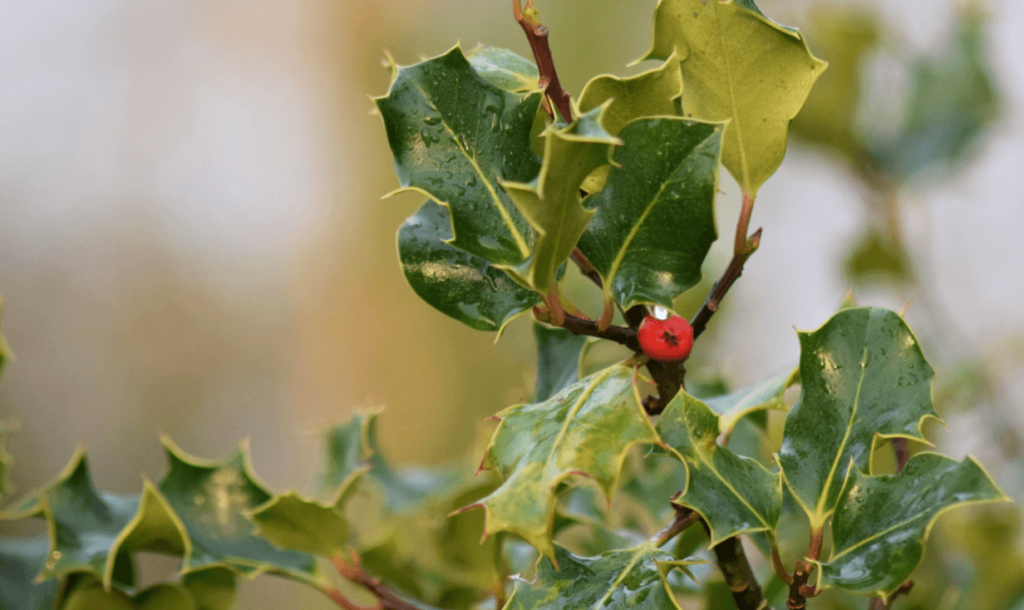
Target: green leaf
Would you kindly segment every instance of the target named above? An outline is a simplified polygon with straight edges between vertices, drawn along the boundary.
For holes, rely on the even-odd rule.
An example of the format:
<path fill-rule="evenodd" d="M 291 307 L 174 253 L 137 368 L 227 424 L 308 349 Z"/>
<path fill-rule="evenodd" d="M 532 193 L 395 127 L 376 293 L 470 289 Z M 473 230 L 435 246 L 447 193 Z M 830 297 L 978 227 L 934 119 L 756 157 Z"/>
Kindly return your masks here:
<path fill-rule="evenodd" d="M 7 437 L 13 433 L 16 425 L 0 419 L 0 502 L 12 491 L 12 486 L 9 480 L 9 472 L 13 459 L 5 447 Z M 0 345 L 0 363 L 2 363 L 3 356 L 2 351 L 2 345 Z M 2 342 L 2 337 L 0 337 L 0 342 Z"/>
<path fill-rule="evenodd" d="M 500 331 L 510 321 L 539 302 L 534 292 L 519 285 L 501 270 L 491 265 L 484 259 L 449 245 L 452 235 L 451 222 L 448 210 L 432 201 L 426 201 L 416 214 L 407 219 L 398 232 L 398 251 L 405 277 L 417 295 L 439 311 L 477 330 Z"/>
<path fill-rule="evenodd" d="M 956 507 L 983 502 L 1008 501 L 981 466 L 970 457 L 961 463 L 939 454 L 923 453 L 912 457 L 901 473 L 885 476 L 870 476 L 853 466 L 842 489 L 832 522 L 833 551 L 829 562 L 821 563 L 820 586 L 835 587 L 863 595 L 887 595 L 904 583 L 921 561 L 928 534 L 939 516 Z"/>
<path fill-rule="evenodd" d="M 529 227 L 499 185 L 499 180 L 529 182 L 537 176 L 541 164 L 531 149 L 530 133 L 541 99 L 541 93 L 513 94 L 493 85 L 477 74 L 458 46 L 444 55 L 398 69 L 388 94 L 375 100 L 383 119 L 402 190 L 417 190 L 450 210 L 454 237 L 448 242 L 455 247 L 496 264 L 515 265 L 529 257 L 531 236 Z"/>
<path fill-rule="evenodd" d="M 802 389 L 799 399 L 787 415 L 779 461 L 785 481 L 797 501 L 809 516 L 812 529 L 821 529 L 834 509 L 850 463 L 870 473 L 869 464 L 875 439 L 902 437 L 926 442 L 920 430 L 925 417 L 936 417 L 931 397 L 933 370 L 927 362 L 913 333 L 900 316 L 891 311 L 873 307 L 841 310 L 817 331 L 798 333 L 801 346 L 800 373 Z"/>
<path fill-rule="evenodd" d="M 537 376 L 534 402 L 544 402 L 565 388 L 577 382 L 580 374 L 580 361 L 588 337 L 575 335 L 564 329 L 550 327 L 534 322 L 533 329 L 537 345 Z"/>
<path fill-rule="evenodd" d="M 911 271 L 909 258 L 898 238 L 889 232 L 871 228 L 861 236 L 848 254 L 844 263 L 844 273 L 853 281 L 861 281 L 875 279 L 880 277 L 900 281 L 910 280 Z"/>
<path fill-rule="evenodd" d="M 719 432 L 729 437 L 739 420 L 755 412 L 773 409 L 787 409 L 786 405 L 782 398 L 787 389 L 799 382 L 799 368 L 790 372 L 782 374 L 755 385 L 741 389 L 726 395 L 707 399 L 705 403 L 711 410 L 719 415 Z"/>
<path fill-rule="evenodd" d="M 236 589 L 236 578 L 233 572 L 224 568 L 212 568 L 191 572 L 184 575 L 182 584 L 191 596 L 194 602 L 196 610 L 230 610 L 234 605 Z"/>
<path fill-rule="evenodd" d="M 683 90 L 682 80 L 678 59 L 672 56 L 662 66 L 629 78 L 620 78 L 609 75 L 596 76 L 585 86 L 579 100 L 579 111 L 586 113 L 601 106 L 610 101 L 603 115 L 603 124 L 608 133 L 617 136 L 625 125 L 637 118 L 657 116 L 679 116 L 678 104 Z"/>
<path fill-rule="evenodd" d="M 119 569 L 130 570 L 130 566 L 121 565 L 127 553 L 144 550 L 181 556 L 187 553 L 189 546 L 188 538 L 175 514 L 161 494 L 146 480 L 142 496 L 129 496 L 99 492 L 92 483 L 85 453 L 79 450 L 56 483 L 43 491 L 40 497 L 50 533 L 51 553 L 42 574 L 45 578 L 61 578 L 73 573 L 83 572 L 92 575 L 107 587 L 117 578 Z"/>
<path fill-rule="evenodd" d="M 36 578 L 43 568 L 49 556 L 49 541 L 47 536 L 41 536 L 31 539 L 22 539 L 6 538 L 0 539 L 0 608 L 7 610 L 52 610 L 57 596 L 58 583 L 54 580 L 36 582 Z"/>
<path fill-rule="evenodd" d="M 721 432 L 719 428 L 719 416 L 704 403 L 681 390 L 662 414 L 657 427 L 658 433 L 680 461 L 686 464 L 688 479 L 685 492 L 672 503 L 693 509 L 704 518 L 710 528 L 710 545 L 714 546 L 723 540 L 741 533 L 763 531 L 774 532 L 781 512 L 782 490 L 778 475 L 770 472 L 755 459 L 739 456 L 716 443 Z"/>
<path fill-rule="evenodd" d="M 62 610 L 195 610 L 196 607 L 190 595 L 181 586 L 163 583 L 155 585 L 131 597 L 126 593 L 118 589 L 106 590 L 99 580 L 88 579 L 74 587 L 62 606 Z"/>
<path fill-rule="evenodd" d="M 642 408 L 634 382 L 634 369 L 624 365 L 616 365 L 588 377 L 562 391 L 543 403 L 511 406 L 497 415 L 501 422 L 493 435 L 481 468 L 495 470 L 503 482 L 497 490 L 473 506 L 481 506 L 486 510 L 487 531 L 491 534 L 505 530 L 518 535 L 548 557 L 554 557 L 554 547 L 550 539 L 557 486 L 571 475 L 582 475 L 591 478 L 609 499 L 616 486 L 623 462 L 630 447 L 640 443 L 658 443 L 659 439 Z"/>
<path fill-rule="evenodd" d="M 246 442 L 224 462 L 202 461 L 187 455 L 168 438 L 163 439 L 169 462 L 169 471 L 159 485 L 159 489 L 182 522 L 192 542 L 191 553 L 186 556 L 183 571 L 187 572 L 208 567 L 227 567 L 249 579 L 268 572 L 319 585 L 324 581 L 313 557 L 309 554 L 275 548 L 270 543 L 254 534 L 254 526 L 242 514 L 267 502 L 272 496 L 251 474 Z"/>
<path fill-rule="evenodd" d="M 491 84 L 509 92 L 518 93 L 529 93 L 538 89 L 539 79 L 539 73 L 534 61 L 523 57 L 509 50 L 480 44 L 465 55 L 474 70 L 484 79 Z"/>
<path fill-rule="evenodd" d="M 350 530 L 348 522 L 339 510 L 344 507 L 327 506 L 302 497 L 293 491 L 276 496 L 271 500 L 247 515 L 257 526 L 255 534 L 267 540 L 277 547 L 328 557 L 344 553 L 348 547 L 348 541 Z"/>
<path fill-rule="evenodd" d="M 319 478 L 318 487 L 324 500 L 330 500 L 337 506 L 347 500 L 347 494 L 351 492 L 359 478 L 371 468 L 369 461 L 373 453 L 371 446 L 371 423 L 378 415 L 379 411 L 355 412 L 346 424 L 331 427 L 324 432 L 322 444 L 325 466 Z"/>
<path fill-rule="evenodd" d="M 705 562 L 701 560 L 677 560 L 669 553 L 660 550 L 651 542 L 632 549 L 612 551 L 593 557 L 580 557 L 572 554 L 560 546 L 553 547 L 557 564 L 544 557 L 539 562 L 537 576 L 533 581 L 517 580 L 514 593 L 507 606 L 508 610 L 654 610 L 679 609 L 665 578 L 671 569 Z"/>
<path fill-rule="evenodd" d="M 676 296 L 700 282 L 702 263 L 717 235 L 714 222 L 714 200 L 717 187 L 719 160 L 724 126 L 676 118 L 657 118 L 634 120 L 619 133 L 625 144 L 614 154 L 618 166 L 611 169 L 605 189 L 585 200 L 585 205 L 596 209 L 596 213 L 580 240 L 579 247 L 603 277 L 606 300 L 614 299 L 625 308 L 641 303 L 654 303 L 670 309 Z"/>
<path fill-rule="evenodd" d="M 768 20 L 751 1 L 659 0 L 655 15 L 653 44 L 644 59 L 668 59 L 675 52 L 680 59 L 683 77 L 683 108 L 685 116 L 710 121 L 730 121 L 724 140 L 723 163 L 751 198 L 779 166 L 785 155 L 789 122 L 797 115 L 815 81 L 828 65 L 813 56 L 799 33 Z"/>
<path fill-rule="evenodd" d="M 579 190 L 586 178 L 599 167 L 610 164 L 612 150 L 620 141 L 607 133 L 601 125 L 602 108 L 598 108 L 578 118 L 572 125 L 561 129 L 549 129 L 542 135 L 545 144 L 543 162 L 539 176 L 530 184 L 504 181 L 501 185 L 534 230 L 535 240 L 529 258 L 512 269 L 523 284 L 544 295 L 550 294 L 554 289 L 558 267 L 567 260 L 594 213 L 583 206 Z"/>

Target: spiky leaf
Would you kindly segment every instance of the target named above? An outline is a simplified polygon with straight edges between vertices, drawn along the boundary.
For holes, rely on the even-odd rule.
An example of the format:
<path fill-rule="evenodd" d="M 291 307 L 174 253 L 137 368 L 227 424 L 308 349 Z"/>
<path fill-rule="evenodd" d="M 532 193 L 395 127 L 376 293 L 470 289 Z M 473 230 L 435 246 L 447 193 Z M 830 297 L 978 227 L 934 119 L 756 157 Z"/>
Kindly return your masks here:
<path fill-rule="evenodd" d="M 465 55 L 472 66 L 480 76 L 493 85 L 510 92 L 519 93 L 528 93 L 538 89 L 539 73 L 535 62 L 508 50 L 480 44 Z"/>
<path fill-rule="evenodd" d="M 20 539 L 8 538 L 0 539 L 0 608 L 7 610 L 52 610 L 57 596 L 58 582 L 52 579 L 39 582 L 34 581 L 43 569 L 46 561 L 50 558 L 48 536 L 40 536 L 32 539 Z"/>
<path fill-rule="evenodd" d="M 842 489 L 832 522 L 833 551 L 829 561 L 821 564 L 820 586 L 840 588 L 863 595 L 887 595 L 904 583 L 921 561 L 925 542 L 933 524 L 941 514 L 959 506 L 984 502 L 1008 501 L 981 466 L 971 458 L 959 462 L 939 454 L 925 453 L 914 456 L 899 474 L 884 476 L 870 476 L 853 466 Z"/>
<path fill-rule="evenodd" d="M 522 262 L 530 253 L 530 228 L 500 186 L 499 180 L 529 182 L 537 176 L 541 165 L 530 145 L 531 130 L 541 99 L 541 93 L 514 94 L 493 85 L 477 74 L 458 46 L 445 54 L 410 66 L 399 68 L 387 96 L 375 99 L 383 119 L 402 190 L 418 190 L 450 210 L 454 237 L 450 241 L 451 245 L 496 264 L 513 265 Z"/>
<path fill-rule="evenodd" d="M 188 573 L 183 578 L 182 584 L 191 596 L 195 605 L 195 610 L 231 610 L 234 606 L 236 587 L 236 578 L 234 573 L 224 568 L 212 568 Z"/>
<path fill-rule="evenodd" d="M 277 496 L 247 516 L 258 526 L 255 534 L 267 540 L 277 547 L 328 557 L 341 554 L 347 549 L 350 529 L 349 524 L 338 507 L 325 505 L 303 497 L 294 492 L 288 492 Z"/>
<path fill-rule="evenodd" d="M 588 112 L 610 101 L 603 115 L 603 125 L 610 134 L 617 135 L 625 125 L 637 118 L 657 116 L 678 116 L 680 100 L 682 93 L 682 80 L 678 60 L 672 56 L 661 66 L 632 77 L 623 78 L 607 75 L 598 76 L 589 81 L 580 96 L 579 105 L 580 112 Z"/>
<path fill-rule="evenodd" d="M 351 491 L 360 477 L 371 468 L 370 459 L 373 453 L 371 446 L 371 422 L 379 415 L 377 411 L 355 412 L 347 423 L 333 426 L 324 431 L 322 438 L 322 449 L 325 466 L 319 478 L 318 486 L 322 499 L 331 501 L 337 505 L 347 499 L 346 495 Z"/>
<path fill-rule="evenodd" d="M 782 398 L 787 388 L 793 385 L 799 381 L 799 368 L 790 372 L 781 374 L 758 384 L 740 389 L 725 395 L 707 399 L 705 403 L 713 411 L 719 415 L 719 428 L 721 433 L 731 435 L 733 429 L 740 419 L 756 412 L 774 409 L 785 409 L 786 405 Z"/>
<path fill-rule="evenodd" d="M 534 402 L 544 402 L 560 391 L 578 381 L 580 373 L 580 360 L 587 341 L 586 336 L 577 336 L 564 329 L 549 327 L 535 322 L 533 328 L 537 346 L 537 376 Z"/>
<path fill-rule="evenodd" d="M 915 337 L 903 319 L 892 311 L 875 308 L 856 308 L 840 311 L 815 332 L 798 332 L 801 347 L 800 370 L 802 389 L 800 397 L 787 415 L 779 461 L 786 482 L 798 503 L 809 515 L 812 528 L 821 528 L 835 507 L 849 464 L 868 472 L 872 449 L 878 437 L 899 437 L 922 440 L 921 424 L 924 418 L 935 415 L 931 397 L 933 370 L 927 362 Z"/>
<path fill-rule="evenodd" d="M 778 475 L 770 472 L 756 460 L 734 454 L 728 449 L 717 444 L 717 439 L 721 432 L 719 428 L 719 416 L 704 403 L 681 390 L 670 403 L 659 420 L 657 428 L 659 434 L 672 451 L 687 467 L 688 477 L 685 491 L 674 503 L 694 510 L 703 516 L 711 531 L 711 546 L 740 533 L 762 531 L 773 532 L 778 522 L 782 503 L 782 490 Z"/>
<path fill-rule="evenodd" d="M 194 610 L 196 607 L 189 593 L 179 585 L 165 584 L 158 584 L 132 596 L 117 588 L 107 590 L 98 580 L 88 579 L 74 587 L 62 605 L 62 610 Z"/>
<path fill-rule="evenodd" d="M 675 297 L 700 282 L 702 264 L 715 237 L 714 208 L 723 126 L 677 118 L 636 119 L 619 133 L 625 144 L 614 153 L 617 165 L 611 169 L 604 190 L 586 200 L 585 205 L 595 208 L 596 213 L 580 240 L 579 246 L 603 278 L 606 299 L 614 299 L 626 308 L 639 303 L 655 303 L 671 309 Z"/>
<path fill-rule="evenodd" d="M 502 271 L 494 267 L 484 259 L 449 245 L 452 235 L 451 222 L 448 210 L 432 201 L 426 201 L 416 214 L 405 221 L 398 231 L 398 251 L 404 274 L 411 287 L 426 302 L 443 313 L 477 330 L 500 331 L 509 321 L 538 303 L 538 295 L 516 283 Z"/>
<path fill-rule="evenodd" d="M 624 365 L 616 365 L 592 375 L 569 387 L 542 403 L 509 407 L 498 414 L 501 422 L 490 442 L 482 467 L 495 470 L 503 482 L 499 488 L 476 505 L 486 509 L 488 533 L 507 531 L 520 536 L 549 558 L 554 556 L 554 548 L 550 539 L 557 486 L 573 474 L 590 477 L 609 498 L 615 488 L 628 448 L 640 443 L 655 443 L 659 440 L 641 405 L 634 384 L 634 369 Z"/>
<path fill-rule="evenodd" d="M 669 553 L 660 550 L 651 542 L 632 549 L 611 551 L 594 557 L 579 557 L 558 546 L 554 549 L 557 566 L 549 559 L 541 558 L 536 578 L 532 581 L 517 580 L 515 591 L 507 606 L 508 610 L 654 610 L 679 609 L 666 581 L 666 575 L 671 569 L 704 562 L 700 560 L 677 560 Z"/>
<path fill-rule="evenodd" d="M 683 76 L 683 108 L 685 116 L 710 121 L 730 121 L 725 137 L 722 162 L 751 197 L 775 171 L 785 155 L 789 123 L 798 113 L 814 82 L 828 65 L 813 56 L 799 33 L 770 21 L 757 8 L 752 1 L 660 0 L 655 15 L 653 44 L 644 59 L 668 59 L 674 52 L 680 58 Z"/>

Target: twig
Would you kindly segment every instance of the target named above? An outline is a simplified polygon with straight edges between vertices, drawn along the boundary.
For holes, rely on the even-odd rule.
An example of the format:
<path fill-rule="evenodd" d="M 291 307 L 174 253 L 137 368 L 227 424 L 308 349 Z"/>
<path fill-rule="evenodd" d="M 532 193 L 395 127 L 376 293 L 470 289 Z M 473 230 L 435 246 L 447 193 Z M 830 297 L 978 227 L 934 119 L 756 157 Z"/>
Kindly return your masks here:
<path fill-rule="evenodd" d="M 676 513 L 672 521 L 650 539 L 659 547 L 660 547 L 677 535 L 683 532 L 694 523 L 700 519 L 699 514 L 691 510 L 677 505 L 673 505 L 676 511 Z"/>
<path fill-rule="evenodd" d="M 787 606 L 790 610 L 803 610 L 806 606 L 806 598 L 818 596 L 818 592 L 816 588 L 807 584 L 814 568 L 814 564 L 805 560 L 798 560 L 791 580 L 789 581 L 790 589 Z M 807 558 L 809 560 L 818 560 L 822 549 L 824 533 L 824 528 L 820 528 L 816 531 L 812 531 Z"/>
<path fill-rule="evenodd" d="M 548 40 L 549 32 L 547 28 L 541 24 L 533 0 L 526 0 L 526 11 L 522 9 L 521 0 L 513 0 L 513 10 L 515 18 L 526 34 L 537 65 L 540 77 L 539 84 L 565 121 L 570 124 L 573 120 L 569 94 L 562 87 L 558 78 Z"/>
<path fill-rule="evenodd" d="M 640 350 L 636 331 L 629 328 L 613 325 L 604 330 L 600 330 L 596 321 L 584 319 L 566 312 L 561 326 L 575 335 L 593 336 L 618 343 L 636 351 Z M 535 308 L 535 316 L 542 321 L 552 323 L 550 319 L 545 319 L 543 313 Z"/>
<path fill-rule="evenodd" d="M 373 606 L 366 607 L 357 605 L 344 596 L 341 592 L 336 589 L 330 588 L 322 588 L 321 591 L 326 595 L 337 605 L 344 610 L 381 610 L 382 606 L 379 602 Z"/>
<path fill-rule="evenodd" d="M 723 541 L 713 548 L 717 563 L 732 593 L 735 604 L 739 610 L 760 610 L 765 606 L 766 601 L 743 549 L 740 538 L 736 536 Z"/>
<path fill-rule="evenodd" d="M 600 275 L 583 253 L 576 247 L 571 254 L 572 260 L 576 263 L 582 274 L 588 278 L 599 288 L 603 289 L 603 281 Z"/>
<path fill-rule="evenodd" d="M 898 596 L 908 594 L 914 585 L 914 581 L 907 581 L 891 594 L 884 600 L 880 597 L 873 598 L 869 606 L 869 610 L 890 610 L 895 600 Z"/>
<path fill-rule="evenodd" d="M 367 589 L 378 599 L 378 604 L 368 608 L 363 608 L 352 604 L 339 593 L 337 597 L 331 596 L 333 600 L 346 610 L 419 610 L 416 606 L 402 598 L 387 587 L 378 579 L 371 576 L 362 568 L 357 555 L 353 552 L 351 559 L 352 563 L 347 563 L 343 557 L 339 556 L 332 557 L 332 563 L 342 577 Z M 343 605 L 341 599 L 350 606 Z"/>

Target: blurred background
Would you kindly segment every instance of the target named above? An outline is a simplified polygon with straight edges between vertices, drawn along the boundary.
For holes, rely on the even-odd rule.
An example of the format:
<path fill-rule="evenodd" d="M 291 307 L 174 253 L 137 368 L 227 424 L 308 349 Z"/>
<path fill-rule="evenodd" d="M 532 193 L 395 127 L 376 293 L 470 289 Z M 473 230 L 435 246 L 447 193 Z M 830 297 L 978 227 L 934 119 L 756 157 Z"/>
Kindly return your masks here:
<path fill-rule="evenodd" d="M 81 442 L 88 448 L 98 486 L 121 493 L 138 491 L 140 471 L 157 480 L 164 471 L 161 431 L 195 455 L 219 458 L 248 435 L 256 470 L 274 489 L 305 488 L 319 464 L 318 430 L 359 407 L 385 405 L 381 442 L 396 462 L 434 463 L 460 456 L 471 446 L 485 416 L 532 395 L 534 349 L 528 319 L 515 320 L 500 341 L 447 318 L 419 300 L 405 282 L 395 255 L 395 231 L 422 203 L 414 194 L 379 200 L 397 185 L 382 126 L 369 97 L 387 92 L 386 50 L 401 64 L 481 42 L 531 55 L 506 1 L 452 0 L 154 1 L 5 2 L 0 8 L 0 290 L 3 330 L 15 355 L 0 384 L 0 418 L 21 423 L 10 443 L 14 483 L 24 492 L 53 478 Z M 930 431 L 941 449 L 955 457 L 976 454 L 1010 496 L 1024 500 L 1024 268 L 1019 241 L 1024 225 L 1024 5 L 1017 0 L 960 3 L 950 0 L 759 0 L 764 13 L 805 30 L 816 54 L 832 63 L 796 125 L 787 160 L 761 191 L 752 223 L 765 227 L 761 247 L 714 320 L 690 370 L 742 386 L 795 364 L 799 351 L 794 329 L 814 329 L 827 319 L 852 287 L 860 303 L 904 309 L 938 372 L 937 410 L 950 427 Z M 564 85 L 576 95 L 593 75 L 636 73 L 624 66 L 647 50 L 655 0 L 537 0 Z M 976 554 L 1003 554 L 989 605 L 964 605 L 955 577 L 941 597 L 946 608 L 1009 608 L 1024 590 L 1019 509 L 954 512 L 938 529 L 977 528 L 977 536 L 934 535 L 929 553 L 966 575 Z M 238 608 L 334 607 L 315 593 L 281 579 L 265 578 L 241 587 Z M 717 219 L 721 235 L 731 236 L 740 196 L 724 171 Z M 728 262 L 729 238 L 714 247 L 706 275 L 714 278 Z M 707 290 L 703 285 L 678 305 L 689 316 Z M 0 534 L 20 532 L 24 525 L 0 524 Z"/>

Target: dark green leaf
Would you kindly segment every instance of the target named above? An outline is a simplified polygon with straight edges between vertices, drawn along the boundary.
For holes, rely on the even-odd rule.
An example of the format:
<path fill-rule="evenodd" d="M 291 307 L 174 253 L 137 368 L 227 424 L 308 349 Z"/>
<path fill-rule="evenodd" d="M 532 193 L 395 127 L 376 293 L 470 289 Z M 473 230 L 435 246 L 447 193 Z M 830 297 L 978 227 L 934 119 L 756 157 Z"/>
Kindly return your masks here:
<path fill-rule="evenodd" d="M 534 402 L 544 402 L 560 391 L 579 380 L 580 366 L 580 359 L 587 340 L 586 336 L 577 336 L 566 330 L 534 323 L 533 328 L 537 346 L 537 376 Z"/>
<path fill-rule="evenodd" d="M 515 94 L 496 87 L 479 76 L 459 48 L 455 47 L 444 55 L 410 66 L 399 68 L 388 94 L 375 100 L 384 122 L 402 189 L 419 191 L 448 208 L 451 215 L 454 236 L 451 245 L 496 264 L 511 265 L 520 263 L 529 256 L 532 238 L 529 227 L 499 185 L 499 180 L 529 182 L 537 176 L 541 164 L 531 149 L 530 134 L 541 99 L 541 93 Z"/>
<path fill-rule="evenodd" d="M 0 539 L 0 607 L 4 610 L 52 610 L 57 594 L 58 582 L 52 579 L 36 583 L 35 578 L 41 573 L 49 556 L 49 541 L 47 535 L 31 539 L 18 539 L 8 538 Z"/>
<path fill-rule="evenodd" d="M 625 125 L 637 118 L 657 116 L 679 116 L 678 107 L 679 99 L 682 94 L 682 80 L 678 59 L 672 56 L 662 66 L 632 77 L 626 78 L 604 75 L 596 77 L 587 84 L 580 96 L 579 107 L 581 112 L 588 112 L 601 106 L 610 101 L 603 114 L 603 125 L 608 132 L 617 136 Z"/>
<path fill-rule="evenodd" d="M 633 549 L 613 551 L 594 557 L 579 557 L 556 545 L 554 550 L 557 567 L 547 558 L 541 558 L 535 581 L 516 580 L 515 591 L 507 606 L 508 610 L 654 610 L 679 609 L 668 587 L 666 576 L 671 569 L 704 562 L 700 560 L 677 561 L 671 554 L 660 550 L 651 542 Z"/>
<path fill-rule="evenodd" d="M 187 573 L 183 578 L 183 585 L 193 599 L 195 606 L 195 610 L 231 610 L 234 606 L 236 587 L 236 578 L 233 572 L 224 568 L 212 568 Z"/>
<path fill-rule="evenodd" d="M 754 459 L 738 456 L 716 443 L 720 432 L 718 415 L 704 403 L 680 390 L 661 416 L 657 429 L 663 440 L 687 467 L 688 480 L 685 492 L 673 503 L 696 510 L 709 525 L 711 546 L 740 533 L 762 531 L 774 532 L 781 511 L 782 491 L 778 475 L 772 473 Z"/>
<path fill-rule="evenodd" d="M 539 302 L 534 292 L 519 285 L 502 271 L 492 266 L 483 258 L 470 254 L 448 244 L 452 237 L 451 222 L 447 208 L 428 200 L 418 212 L 407 220 L 398 230 L 398 250 L 405 277 L 413 289 L 423 300 L 443 313 L 477 330 L 500 331 L 510 321 Z"/>
<path fill-rule="evenodd" d="M 758 384 L 738 390 L 729 394 L 708 399 L 705 402 L 710 409 L 719 415 L 719 428 L 721 433 L 730 436 L 737 422 L 744 417 L 758 411 L 773 409 L 785 409 L 786 405 L 782 399 L 784 392 L 791 386 L 799 382 L 799 369 L 794 369 Z"/>
<path fill-rule="evenodd" d="M 832 522 L 833 551 L 829 561 L 821 564 L 820 586 L 840 588 L 863 595 L 887 595 L 904 583 L 921 561 L 928 533 L 937 518 L 943 513 L 956 507 L 981 502 L 1008 501 L 981 466 L 970 457 L 961 463 L 939 454 L 924 453 L 913 456 L 901 473 L 884 476 L 869 476 L 856 467 L 852 468 L 842 489 Z"/>
<path fill-rule="evenodd" d="M 518 93 L 528 93 L 538 89 L 539 75 L 535 62 L 508 50 L 481 44 L 468 52 L 466 56 L 473 68 L 480 76 L 491 84 L 509 92 Z"/>
<path fill-rule="evenodd" d="M 616 167 L 612 168 L 603 191 L 586 199 L 585 206 L 596 208 L 596 213 L 580 240 L 579 247 L 603 277 L 606 300 L 614 299 L 625 308 L 641 303 L 655 303 L 671 309 L 675 297 L 700 282 L 702 264 L 716 235 L 714 220 L 714 200 L 717 187 L 719 160 L 724 126 L 674 118 L 634 120 L 619 133 L 625 143 L 615 154 Z"/>
<path fill-rule="evenodd" d="M 498 489 L 475 505 L 485 508 L 489 534 L 506 531 L 520 536 L 548 557 L 553 557 L 554 549 L 550 538 L 557 485 L 572 475 L 583 475 L 591 478 L 609 499 L 616 485 L 628 448 L 640 443 L 655 443 L 659 440 L 641 405 L 634 384 L 635 371 L 630 366 L 616 365 L 590 376 L 560 392 L 546 402 L 509 407 L 497 415 L 501 422 L 492 439 L 481 467 L 495 470 L 503 482 Z"/>
<path fill-rule="evenodd" d="M 935 417 L 931 396 L 932 369 L 926 361 L 915 337 L 902 318 L 892 311 L 872 307 L 842 310 L 815 332 L 798 332 L 801 346 L 800 373 L 802 388 L 800 397 L 787 416 L 779 459 L 785 481 L 797 501 L 809 516 L 812 529 L 820 529 L 833 511 L 850 463 L 867 472 L 875 439 L 899 437 L 922 440 L 921 425 L 926 416 Z"/>

